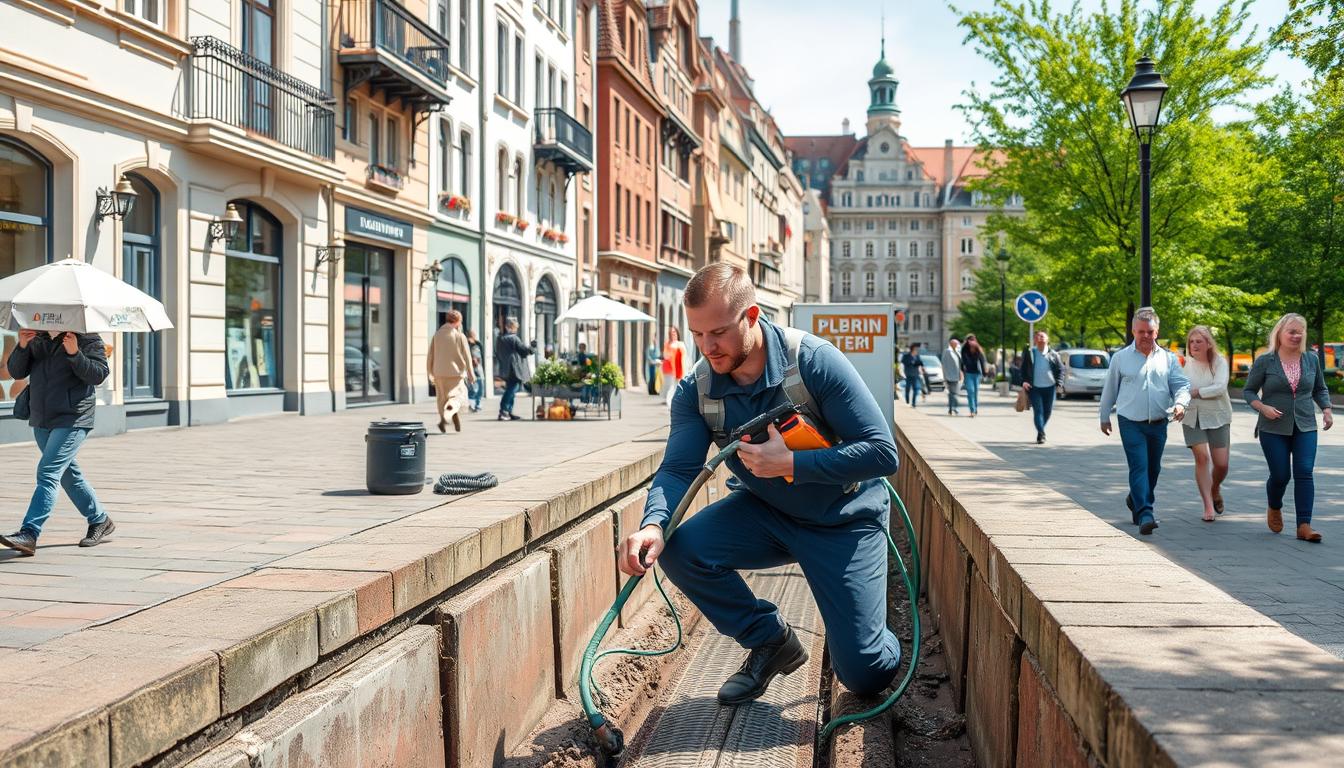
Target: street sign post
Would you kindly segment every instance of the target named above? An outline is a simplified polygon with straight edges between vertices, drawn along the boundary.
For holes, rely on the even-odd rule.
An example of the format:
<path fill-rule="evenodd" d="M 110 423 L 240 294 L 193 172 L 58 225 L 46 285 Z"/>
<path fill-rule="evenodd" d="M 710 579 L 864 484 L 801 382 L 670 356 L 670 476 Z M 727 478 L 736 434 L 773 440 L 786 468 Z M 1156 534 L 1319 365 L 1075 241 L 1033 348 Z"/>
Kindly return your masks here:
<path fill-rule="evenodd" d="M 1045 317 L 1048 311 L 1048 301 L 1042 292 L 1034 290 L 1027 290 L 1018 295 L 1014 304 L 1015 312 L 1018 317 L 1029 325 L 1028 348 L 1034 341 L 1034 324 Z"/>

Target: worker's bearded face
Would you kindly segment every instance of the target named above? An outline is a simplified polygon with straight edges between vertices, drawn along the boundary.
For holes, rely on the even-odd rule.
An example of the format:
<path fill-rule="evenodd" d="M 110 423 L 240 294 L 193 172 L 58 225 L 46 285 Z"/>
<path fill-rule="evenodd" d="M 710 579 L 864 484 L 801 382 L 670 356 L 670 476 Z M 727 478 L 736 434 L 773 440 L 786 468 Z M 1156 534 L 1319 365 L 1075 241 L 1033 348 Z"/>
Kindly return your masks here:
<path fill-rule="evenodd" d="M 686 307 L 687 321 L 693 339 L 701 354 L 707 358 L 713 370 L 721 375 L 731 373 L 743 364 L 755 347 L 759 307 L 752 305 L 745 310 L 734 311 L 725 298 L 714 298 L 699 307 Z"/>

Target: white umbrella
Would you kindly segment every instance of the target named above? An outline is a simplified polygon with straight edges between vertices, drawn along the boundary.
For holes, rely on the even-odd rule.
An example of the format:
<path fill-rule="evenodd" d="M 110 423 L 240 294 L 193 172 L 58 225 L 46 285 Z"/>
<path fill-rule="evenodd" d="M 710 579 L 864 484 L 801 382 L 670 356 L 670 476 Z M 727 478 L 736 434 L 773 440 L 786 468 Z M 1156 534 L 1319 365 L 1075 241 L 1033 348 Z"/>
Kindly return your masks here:
<path fill-rule="evenodd" d="M 16 274 L 0 281 L 0 323 L 12 330 L 24 329 L 42 331 L 72 331 L 84 333 L 157 331 L 173 327 L 161 302 L 110 274 L 78 259 L 66 259 Z"/>
<path fill-rule="evenodd" d="M 555 322 L 559 323 L 568 321 L 581 322 L 606 321 L 625 322 L 654 322 L 654 318 L 630 306 L 601 295 L 593 295 L 577 302 L 558 317 Z"/>

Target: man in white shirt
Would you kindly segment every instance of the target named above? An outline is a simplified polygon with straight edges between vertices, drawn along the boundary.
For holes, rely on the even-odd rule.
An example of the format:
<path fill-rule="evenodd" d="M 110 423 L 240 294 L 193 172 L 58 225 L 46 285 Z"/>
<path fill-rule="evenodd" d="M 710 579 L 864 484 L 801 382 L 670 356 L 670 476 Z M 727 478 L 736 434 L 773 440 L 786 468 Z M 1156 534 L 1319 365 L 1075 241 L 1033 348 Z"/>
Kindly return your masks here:
<path fill-rule="evenodd" d="M 960 341 L 958 337 L 954 336 L 950 338 L 948 347 L 941 353 L 941 365 L 948 397 L 948 415 L 959 415 L 959 402 L 958 398 L 962 375 L 961 368 Z"/>
<path fill-rule="evenodd" d="M 1134 342 L 1113 355 L 1101 399 L 1099 413 L 1102 433 L 1109 435 L 1112 429 L 1110 414 L 1113 407 L 1118 415 L 1120 435 L 1129 471 L 1129 493 L 1126 502 L 1142 534 L 1148 535 L 1158 527 L 1154 512 L 1155 490 L 1167 437 L 1168 419 L 1180 421 L 1190 400 L 1189 383 L 1175 354 L 1155 344 L 1160 322 L 1153 308 L 1143 307 L 1135 312 L 1132 323 Z"/>

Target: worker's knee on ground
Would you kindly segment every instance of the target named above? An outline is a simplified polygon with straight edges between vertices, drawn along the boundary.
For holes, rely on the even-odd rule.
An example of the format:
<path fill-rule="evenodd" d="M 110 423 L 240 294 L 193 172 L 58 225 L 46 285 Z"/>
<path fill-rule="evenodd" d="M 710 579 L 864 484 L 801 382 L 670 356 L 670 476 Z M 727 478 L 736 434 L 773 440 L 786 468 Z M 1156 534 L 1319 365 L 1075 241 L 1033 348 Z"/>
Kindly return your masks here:
<path fill-rule="evenodd" d="M 864 696 L 880 693 L 892 683 L 899 669 L 901 652 L 894 635 L 889 635 L 886 639 L 871 650 L 866 651 L 838 649 L 834 644 L 830 647 L 832 668 L 840 682 L 853 693 Z"/>

